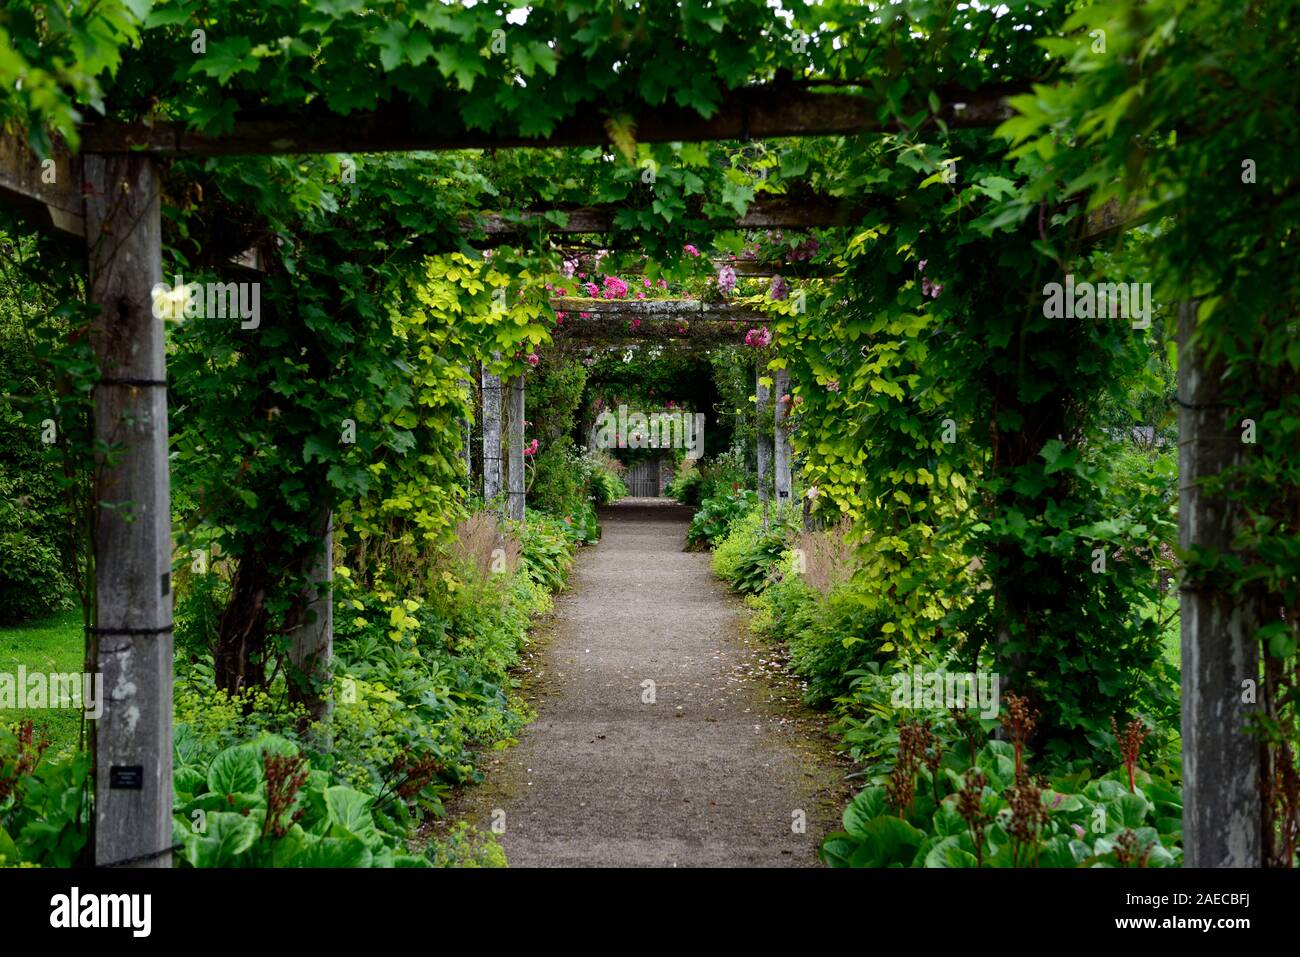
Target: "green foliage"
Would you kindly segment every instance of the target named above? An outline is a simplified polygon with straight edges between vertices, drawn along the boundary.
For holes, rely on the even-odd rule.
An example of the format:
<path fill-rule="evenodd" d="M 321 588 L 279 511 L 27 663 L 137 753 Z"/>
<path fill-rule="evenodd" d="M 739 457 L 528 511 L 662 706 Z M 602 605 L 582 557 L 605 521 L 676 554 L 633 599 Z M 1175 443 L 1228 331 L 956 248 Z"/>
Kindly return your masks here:
<path fill-rule="evenodd" d="M 628 495 L 629 491 L 621 476 L 606 464 L 598 462 L 593 469 L 591 476 L 591 483 L 594 500 L 597 505 L 606 505 L 611 504 Z"/>
<path fill-rule="evenodd" d="M 687 534 L 687 547 L 706 547 L 725 536 L 733 525 L 758 506 L 757 494 L 751 490 L 739 488 L 720 492 L 714 497 L 704 499 L 693 516 Z"/>
<path fill-rule="evenodd" d="M 787 550 L 787 546 L 784 529 L 777 529 L 763 535 L 737 556 L 730 577 L 730 583 L 736 591 L 746 594 L 757 594 L 769 586 L 775 571 Z"/>
<path fill-rule="evenodd" d="M 919 767 L 914 771 L 913 791 L 902 809 L 896 806 L 885 786 L 871 786 L 861 791 L 843 813 L 843 831 L 830 834 L 822 844 L 822 857 L 831 867 L 1175 867 L 1181 859 L 1182 790 L 1159 778 L 1141 771 L 1141 786 L 1130 792 L 1121 771 L 1090 780 L 1087 773 L 1055 778 L 1039 787 L 1025 777 L 1017 781 L 1010 743 L 990 740 L 977 754 L 973 773 L 969 756 L 932 743 Z"/>
<path fill-rule="evenodd" d="M 527 522 L 521 527 L 522 556 L 529 578 L 548 591 L 557 591 L 563 588 L 572 559 L 572 548 L 570 536 L 563 522 L 539 513 L 529 513 Z"/>
<path fill-rule="evenodd" d="M 435 841 L 425 855 L 433 867 L 465 868 L 501 868 L 507 866 L 505 855 L 498 842 L 495 834 L 474 827 L 467 822 L 462 821 L 452 826 L 444 838 Z"/>
<path fill-rule="evenodd" d="M 700 493 L 702 477 L 698 468 L 691 465 L 680 469 L 664 490 L 666 495 L 685 505 L 699 506 L 701 497 Z"/>
<path fill-rule="evenodd" d="M 86 430 L 95 371 L 88 358 L 79 306 L 59 303 L 61 298 L 79 296 L 77 284 L 67 278 L 70 266 L 65 252 L 49 241 L 22 236 L 14 238 L 0 227 L 0 567 L 0 623 L 13 624 L 71 608 L 86 579 L 80 565 L 85 552 L 79 527 L 89 483 L 83 465 L 90 453 Z"/>
<path fill-rule="evenodd" d="M 18 866 L 25 864 L 53 867 L 70 867 L 77 862 L 90 836 L 90 755 L 84 752 L 66 753 L 47 758 L 49 742 L 28 720 L 11 729 L 0 725 L 0 866 Z"/>
<path fill-rule="evenodd" d="M 426 866 L 423 858 L 405 853 L 405 832 L 375 810 L 377 798 L 339 783 L 289 739 L 267 734 L 210 755 L 193 746 L 183 727 L 178 728 L 174 774 L 176 806 L 174 822 L 175 840 L 183 846 L 178 858 L 194 867 L 375 867 Z"/>

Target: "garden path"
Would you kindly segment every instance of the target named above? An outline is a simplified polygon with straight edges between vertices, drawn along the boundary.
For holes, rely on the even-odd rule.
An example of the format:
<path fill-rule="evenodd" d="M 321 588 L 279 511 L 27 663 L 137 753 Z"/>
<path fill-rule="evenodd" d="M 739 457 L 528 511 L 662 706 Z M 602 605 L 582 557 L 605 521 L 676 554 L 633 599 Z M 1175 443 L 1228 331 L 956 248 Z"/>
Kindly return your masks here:
<path fill-rule="evenodd" d="M 799 704 L 800 687 L 786 675 L 772 646 L 748 635 L 746 608 L 711 575 L 709 554 L 682 551 L 691 510 L 662 499 L 630 499 L 602 511 L 603 540 L 580 554 L 567 592 L 558 598 L 554 619 L 544 626 L 524 668 L 527 695 L 539 717 L 521 733 L 519 744 L 489 758 L 485 785 L 470 789 L 457 816 L 489 829 L 494 819 L 505 825 L 500 840 L 511 866 L 817 866 L 817 844 L 835 826 L 847 797 L 841 761 L 832 754 L 822 719 Z"/>

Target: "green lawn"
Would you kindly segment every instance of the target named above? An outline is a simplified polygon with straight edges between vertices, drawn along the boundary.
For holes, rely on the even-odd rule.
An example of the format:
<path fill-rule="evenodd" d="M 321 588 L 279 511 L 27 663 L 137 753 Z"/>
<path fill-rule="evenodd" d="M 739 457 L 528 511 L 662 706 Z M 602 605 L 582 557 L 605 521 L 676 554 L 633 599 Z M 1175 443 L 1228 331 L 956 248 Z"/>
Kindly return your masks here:
<path fill-rule="evenodd" d="M 83 671 L 84 647 L 81 613 L 79 609 L 60 613 L 45 619 L 15 627 L 0 627 L 0 673 L 16 675 L 19 665 L 25 666 L 28 672 L 59 673 Z M 65 709 L 24 709 L 0 711 L 0 725 L 11 726 L 22 720 L 31 719 L 39 726 L 44 725 L 52 743 L 51 752 L 78 748 L 82 714 L 79 710 Z"/>

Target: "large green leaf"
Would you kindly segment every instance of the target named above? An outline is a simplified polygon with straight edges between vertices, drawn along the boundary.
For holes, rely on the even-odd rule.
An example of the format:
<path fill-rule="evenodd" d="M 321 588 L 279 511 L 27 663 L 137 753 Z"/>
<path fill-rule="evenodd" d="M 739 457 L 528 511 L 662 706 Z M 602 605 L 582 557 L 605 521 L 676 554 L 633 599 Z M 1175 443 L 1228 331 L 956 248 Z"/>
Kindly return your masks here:
<path fill-rule="evenodd" d="M 962 840 L 962 835 L 950 835 L 937 843 L 926 855 L 925 864 L 926 868 L 973 868 L 977 866 L 977 860 L 975 855 L 959 846 Z"/>
<path fill-rule="evenodd" d="M 214 758 L 208 769 L 207 780 L 209 790 L 215 794 L 222 795 L 244 792 L 257 792 L 262 781 L 263 773 L 262 763 L 258 751 L 249 745 L 241 745 L 224 750 Z"/>
<path fill-rule="evenodd" d="M 860 839 L 866 837 L 868 823 L 882 814 L 885 808 L 885 789 L 881 787 L 873 787 L 862 790 L 845 809 L 842 816 L 844 828 L 849 834 Z"/>
<path fill-rule="evenodd" d="M 369 807 L 370 800 L 367 795 L 346 786 L 334 786 L 326 789 L 324 795 L 328 818 L 331 825 L 331 834 L 336 837 L 352 836 L 359 839 L 368 846 L 372 846 L 381 839 L 373 820 Z"/>
<path fill-rule="evenodd" d="M 252 847 L 259 835 L 258 821 L 250 816 L 227 812 L 214 812 L 206 815 L 203 832 L 186 829 L 184 839 L 184 855 L 193 867 L 224 867 L 234 865 L 242 854 Z"/>

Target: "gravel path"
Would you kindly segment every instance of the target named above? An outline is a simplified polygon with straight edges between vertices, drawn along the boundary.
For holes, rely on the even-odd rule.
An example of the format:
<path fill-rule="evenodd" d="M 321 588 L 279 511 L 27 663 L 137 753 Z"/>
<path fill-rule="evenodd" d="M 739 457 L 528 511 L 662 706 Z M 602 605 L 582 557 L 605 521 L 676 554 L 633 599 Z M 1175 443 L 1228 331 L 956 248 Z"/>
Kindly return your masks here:
<path fill-rule="evenodd" d="M 632 499 L 602 511 L 603 541 L 581 553 L 567 592 L 557 600 L 555 619 L 543 630 L 526 668 L 528 696 L 539 714 L 514 747 L 492 756 L 485 785 L 469 790 L 457 815 L 489 829 L 494 817 L 506 825 L 500 840 L 511 866 L 817 866 L 816 849 L 824 833 L 835 828 L 846 797 L 842 764 L 831 752 L 821 719 L 798 704 L 799 687 L 785 675 L 774 649 L 748 635 L 746 610 L 711 574 L 708 554 L 682 551 L 690 510 L 659 500 Z"/>

